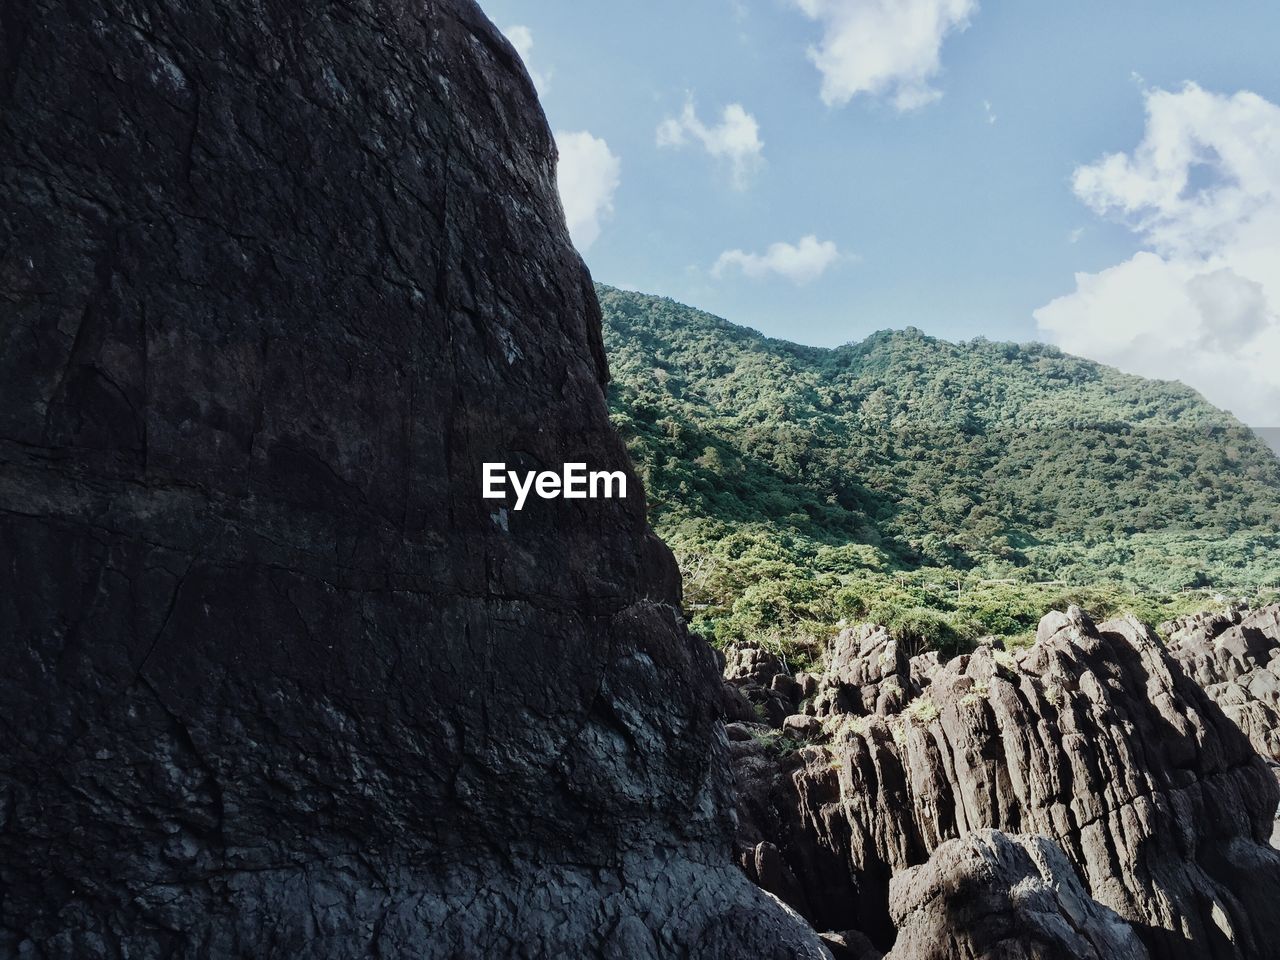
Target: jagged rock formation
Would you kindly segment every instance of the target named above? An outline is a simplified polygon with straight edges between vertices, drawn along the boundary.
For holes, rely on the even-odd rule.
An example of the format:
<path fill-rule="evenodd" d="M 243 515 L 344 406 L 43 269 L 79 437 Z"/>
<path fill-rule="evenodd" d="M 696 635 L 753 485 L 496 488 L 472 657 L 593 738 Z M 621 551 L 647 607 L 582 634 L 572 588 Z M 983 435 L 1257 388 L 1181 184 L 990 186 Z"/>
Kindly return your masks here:
<path fill-rule="evenodd" d="M 1061 846 L 1091 897 L 1129 922 L 1155 960 L 1269 957 L 1280 936 L 1280 917 L 1270 905 L 1280 893 L 1280 856 L 1267 845 L 1280 789 L 1241 732 L 1164 651 L 1155 636 L 1133 620 L 1095 625 L 1075 609 L 1044 618 L 1034 647 L 1014 654 L 988 645 L 941 666 L 933 658 L 910 662 L 883 630 L 853 629 L 835 641 L 827 668 L 800 709 L 823 719 L 824 735 L 808 744 L 761 727 L 734 725 L 730 740 L 741 785 L 739 856 L 746 873 L 788 901 L 821 929 L 858 929 L 884 949 L 892 947 L 901 921 L 890 906 L 891 881 L 904 870 L 924 864 L 946 843 L 987 828 L 1049 838 Z"/>
<path fill-rule="evenodd" d="M 1024 960 L 1147 960 L 1147 951 L 1130 926 L 1089 897 L 1059 847 L 1042 837 L 1013 837 L 987 829 L 941 844 L 926 864 L 898 873 L 890 883 L 890 906 L 899 935 L 887 960 L 996 960 L 1003 957 Z"/>
<path fill-rule="evenodd" d="M 1280 763 L 1280 604 L 1255 611 L 1233 608 L 1224 612 L 1203 614 L 1162 625 L 1169 652 L 1245 733 L 1258 751 L 1265 757 Z"/>
<path fill-rule="evenodd" d="M 785 671 L 785 665 L 778 657 L 764 650 L 748 646 L 730 646 L 723 655 L 722 673 L 724 677 L 723 712 L 727 720 L 752 722 L 762 718 L 774 726 L 779 726 L 798 704 L 801 696 L 801 685 Z"/>
<path fill-rule="evenodd" d="M 636 477 L 627 500 L 536 500 L 518 514 L 479 496 L 483 461 L 527 469 L 583 460 L 594 469 L 631 469 L 606 416 L 599 309 L 586 271 L 570 244 L 554 186 L 554 144 L 518 57 L 470 0 L 365 0 L 299 4 L 55 0 L 0 4 L 0 717 L 0 955 L 27 957 L 825 957 L 816 936 L 731 864 L 728 760 L 713 709 L 719 685 L 711 652 L 682 628 L 675 563 L 649 531 Z"/>
<path fill-rule="evenodd" d="M 1167 649 L 1243 731 L 1260 754 L 1269 760 L 1273 772 L 1280 781 L 1280 605 L 1272 605 L 1254 612 L 1237 606 L 1224 611 L 1203 613 L 1161 625 L 1161 633 L 1168 638 Z M 1271 844 L 1280 849 L 1280 809 L 1277 809 Z"/>

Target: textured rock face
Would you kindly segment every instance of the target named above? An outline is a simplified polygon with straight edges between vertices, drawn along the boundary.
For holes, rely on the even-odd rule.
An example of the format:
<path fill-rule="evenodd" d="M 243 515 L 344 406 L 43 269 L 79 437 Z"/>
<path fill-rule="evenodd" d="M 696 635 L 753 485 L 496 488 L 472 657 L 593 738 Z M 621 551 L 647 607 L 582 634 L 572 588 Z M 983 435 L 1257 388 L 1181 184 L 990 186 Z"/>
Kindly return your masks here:
<path fill-rule="evenodd" d="M 890 904 L 899 936 L 887 960 L 993 960 L 1010 957 L 1025 960 L 1147 960 L 1148 953 L 1130 926 L 1089 897 L 1059 847 L 1042 837 L 1012 837 L 996 831 L 981 831 L 941 844 L 926 864 L 903 871 L 891 881 Z"/>
<path fill-rule="evenodd" d="M 1263 756 L 1280 763 L 1280 606 L 1269 606 L 1256 611 L 1232 610 L 1225 613 L 1203 614 L 1168 624 L 1168 651 L 1240 727 Z"/>
<path fill-rule="evenodd" d="M 0 955 L 48 957 L 821 956 L 816 938 L 730 865 L 726 757 L 713 713 L 719 683 L 711 653 L 680 626 L 675 564 L 647 529 L 634 476 L 629 500 L 533 501 L 519 514 L 480 498 L 481 463 L 495 460 L 523 470 L 585 460 L 594 469 L 630 469 L 607 419 L 598 310 L 587 274 L 569 243 L 555 189 L 553 142 L 516 55 L 469 0 L 382 0 L 289 4 L 53 0 L 0 8 L 0 552 Z"/>
<path fill-rule="evenodd" d="M 1203 613 L 1161 625 L 1161 630 L 1169 639 L 1167 646 L 1170 653 L 1242 730 L 1259 753 L 1269 760 L 1273 771 L 1280 779 L 1280 606 L 1273 605 L 1256 611 L 1234 608 L 1224 612 Z M 1278 807 L 1271 844 L 1280 849 L 1280 811 Z"/>
<path fill-rule="evenodd" d="M 859 641 L 857 657 L 874 661 L 860 666 L 843 663 L 817 683 L 837 708 L 823 718 L 828 739 L 787 751 L 758 736 L 731 742 L 741 783 L 739 849 L 744 869 L 824 929 L 858 929 L 888 950 L 898 934 L 897 895 L 889 893 L 896 874 L 925 863 L 946 843 L 987 828 L 1049 838 L 1062 848 L 1091 897 L 1131 924 L 1153 959 L 1269 958 L 1280 939 L 1280 919 L 1271 905 L 1280 894 L 1280 857 L 1268 844 L 1279 793 L 1271 772 L 1240 731 L 1165 652 L 1151 633 L 1131 620 L 1095 626 L 1077 609 L 1045 618 L 1035 647 L 1015 654 L 988 647 L 945 664 L 902 664 L 887 636 L 872 644 Z M 898 713 L 882 711 L 880 692 L 866 694 L 892 677 L 906 690 L 907 705 Z M 775 847 L 768 872 L 758 869 L 760 844 Z"/>
<path fill-rule="evenodd" d="M 722 712 L 727 720 L 753 722 L 762 719 L 775 726 L 781 725 L 797 706 L 802 695 L 800 684 L 787 673 L 781 660 L 767 651 L 748 646 L 730 646 L 724 653 L 723 673 L 725 682 L 722 694 Z"/>
<path fill-rule="evenodd" d="M 909 657 L 883 627 L 864 626 L 844 630 L 835 639 L 825 675 L 819 680 L 813 703 L 816 715 L 851 714 L 864 715 L 875 713 L 886 715 L 900 711 L 911 693 L 918 689 L 912 678 Z"/>

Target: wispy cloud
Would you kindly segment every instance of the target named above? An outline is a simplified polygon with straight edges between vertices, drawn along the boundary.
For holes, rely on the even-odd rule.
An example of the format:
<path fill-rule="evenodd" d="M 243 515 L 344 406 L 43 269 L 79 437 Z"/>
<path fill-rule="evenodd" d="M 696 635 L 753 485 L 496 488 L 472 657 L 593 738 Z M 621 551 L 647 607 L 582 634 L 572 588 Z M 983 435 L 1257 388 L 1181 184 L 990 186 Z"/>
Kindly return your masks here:
<path fill-rule="evenodd" d="M 699 119 L 693 99 L 689 97 L 679 116 L 665 118 L 656 130 L 656 142 L 659 147 L 681 147 L 692 140 L 700 143 L 707 153 L 724 164 L 728 172 L 731 185 L 736 189 L 745 189 L 752 175 L 763 162 L 763 145 L 757 120 L 741 104 L 733 103 L 724 108 L 720 122 L 713 126 L 706 125 Z"/>
<path fill-rule="evenodd" d="M 809 57 L 822 75 L 821 98 L 828 106 L 840 106 L 859 95 L 884 96 L 900 111 L 916 109 L 936 100 L 943 94 L 930 83 L 941 69 L 940 54 L 943 42 L 950 33 L 965 29 L 978 8 L 977 0 L 791 0 L 803 14 L 822 25 L 822 41 L 809 48 Z"/>
<path fill-rule="evenodd" d="M 559 155 L 557 174 L 559 190 L 570 234 L 579 250 L 587 251 L 600 236 L 603 221 L 612 215 L 614 196 L 620 184 L 621 161 L 610 149 L 606 141 L 585 131 L 559 132 L 555 134 Z"/>
<path fill-rule="evenodd" d="M 540 96 L 545 95 L 550 85 L 552 74 L 549 69 L 545 72 L 535 69 L 531 59 L 534 43 L 532 31 L 529 27 L 522 25 L 514 25 L 506 28 L 503 32 L 516 50 L 524 64 Z"/>
<path fill-rule="evenodd" d="M 728 250 L 721 254 L 712 268 L 712 275 L 718 278 L 730 270 L 739 270 L 746 276 L 755 278 L 776 275 L 798 284 L 805 284 L 816 279 L 843 257 L 834 242 L 820 240 L 813 234 L 804 237 L 796 244 L 781 242 L 771 244 L 764 253 L 749 253 L 740 249 Z"/>

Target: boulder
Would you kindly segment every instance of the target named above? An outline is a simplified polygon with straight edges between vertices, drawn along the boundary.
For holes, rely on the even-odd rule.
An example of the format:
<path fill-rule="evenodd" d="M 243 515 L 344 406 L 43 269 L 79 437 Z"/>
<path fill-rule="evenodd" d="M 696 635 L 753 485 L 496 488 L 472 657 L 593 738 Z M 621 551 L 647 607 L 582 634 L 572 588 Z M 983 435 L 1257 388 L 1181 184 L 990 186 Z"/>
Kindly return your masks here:
<path fill-rule="evenodd" d="M 813 740 L 822 735 L 824 731 L 822 723 L 817 718 L 802 714 L 790 715 L 783 721 L 782 728 L 783 734 L 799 740 Z"/>
<path fill-rule="evenodd" d="M 746 742 L 755 739 L 757 735 L 756 729 L 757 725 L 749 723 L 739 722 L 728 722 L 725 726 L 726 736 L 730 742 Z"/>
<path fill-rule="evenodd" d="M 810 672 L 801 672 L 796 674 L 795 679 L 800 687 L 802 698 L 807 699 L 814 697 L 818 689 L 818 682 L 819 678 Z"/>
<path fill-rule="evenodd" d="M 803 694 L 803 686 L 796 680 L 783 672 L 773 676 L 769 685 L 769 690 L 780 697 L 792 709 L 799 707 Z"/>
<path fill-rule="evenodd" d="M 775 655 L 761 648 L 748 645 L 731 645 L 725 649 L 723 674 L 725 679 L 732 682 L 749 681 L 767 689 L 775 676 L 783 676 L 788 680 L 792 679 L 785 671 L 782 661 Z"/>
<path fill-rule="evenodd" d="M 731 645 L 720 654 L 725 685 L 735 691 L 726 696 L 726 717 L 731 720 L 764 722 L 775 728 L 781 727 L 785 718 L 797 710 L 801 697 L 801 685 L 785 670 L 785 666 L 779 657 L 761 648 L 748 645 Z M 743 704 L 747 705 L 751 716 L 744 711 Z"/>
<path fill-rule="evenodd" d="M 862 895 L 856 878 L 851 874 L 841 852 L 819 840 L 806 819 L 806 810 L 834 810 L 839 804 L 839 786 L 836 771 L 828 766 L 825 777 L 817 777 L 816 765 L 826 751 L 816 746 L 780 750 L 765 737 L 730 742 L 738 789 L 738 862 L 748 877 L 804 915 L 819 930 L 846 930 L 850 908 Z M 779 884 L 775 876 L 761 876 L 756 853 L 761 843 L 770 843 L 796 883 Z M 834 832 L 842 829 L 838 817 L 832 816 L 829 823 Z M 804 790 L 804 796 L 797 801 L 795 790 Z M 887 897 L 887 876 L 883 893 Z"/>
<path fill-rule="evenodd" d="M 1180 617 L 1160 624 L 1157 631 L 1160 636 L 1164 637 L 1171 647 L 1184 642 L 1208 641 L 1240 622 L 1248 613 L 1247 608 L 1233 605 L 1222 611 L 1208 611 Z"/>
<path fill-rule="evenodd" d="M 813 699 L 813 713 L 820 718 L 843 714 L 865 715 L 898 710 L 919 689 L 910 659 L 900 643 L 884 627 L 861 625 L 843 629 L 833 640 L 826 658 L 825 671 L 817 678 Z M 918 667 L 928 669 L 923 661 Z"/>
<path fill-rule="evenodd" d="M 720 708 L 721 714 L 727 723 L 754 723 L 759 721 L 760 717 L 753 702 L 740 687 L 724 681 L 720 686 Z"/>
<path fill-rule="evenodd" d="M 1010 836 L 995 830 L 982 830 L 940 845 L 925 864 L 898 873 L 890 884 L 890 905 L 898 933 L 887 960 L 1147 960 L 1148 952 L 1132 928 L 1113 912 L 1091 898 L 1058 845 L 1041 836 Z"/>

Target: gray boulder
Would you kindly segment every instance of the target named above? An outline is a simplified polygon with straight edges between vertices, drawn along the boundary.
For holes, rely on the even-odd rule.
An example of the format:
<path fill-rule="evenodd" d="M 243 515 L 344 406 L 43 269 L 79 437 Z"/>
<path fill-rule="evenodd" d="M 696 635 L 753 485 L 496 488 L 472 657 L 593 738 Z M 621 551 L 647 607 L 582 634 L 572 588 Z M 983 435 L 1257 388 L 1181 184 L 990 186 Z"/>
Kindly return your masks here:
<path fill-rule="evenodd" d="M 887 960 L 1146 960 L 1149 954 L 1132 928 L 1114 913 L 1091 898 L 1059 847 L 1042 836 L 1013 836 L 987 829 L 940 845 L 927 863 L 899 873 L 891 882 L 889 899 L 898 934 Z"/>

